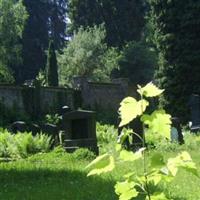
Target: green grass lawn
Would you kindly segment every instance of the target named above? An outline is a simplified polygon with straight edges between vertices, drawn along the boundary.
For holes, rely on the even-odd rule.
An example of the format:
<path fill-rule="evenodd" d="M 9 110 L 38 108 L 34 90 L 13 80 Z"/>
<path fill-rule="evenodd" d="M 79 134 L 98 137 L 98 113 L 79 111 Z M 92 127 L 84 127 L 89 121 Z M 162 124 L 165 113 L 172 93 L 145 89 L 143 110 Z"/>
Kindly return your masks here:
<path fill-rule="evenodd" d="M 0 163 L 0 199 L 3 200 L 75 200 L 81 199 L 88 200 L 92 199 L 103 200 L 116 199 L 113 189 L 114 182 L 109 177 L 105 178 L 97 177 L 93 177 L 87 178 L 86 175 L 85 166 L 90 162 L 85 159 L 79 159 L 72 156 L 66 153 L 62 154 L 54 153 L 50 153 L 43 155 L 37 155 L 30 158 L 26 160 L 23 160 L 11 163 Z"/>
<path fill-rule="evenodd" d="M 110 174 L 86 178 L 87 172 L 84 168 L 90 161 L 90 159 L 65 153 L 51 152 L 53 153 L 35 155 L 25 160 L 21 160 L 7 163 L 3 162 L 0 163 L 0 200 L 115 200 L 117 197 L 114 192 L 114 185 L 115 183 L 125 171 L 132 169 L 139 173 L 141 172 L 141 163 L 139 162 L 132 166 L 129 164 L 125 163 Z M 199 191 L 200 182 L 197 178 L 190 174 L 185 173 L 185 172 L 181 170 L 174 182 L 170 183 L 167 187 L 166 193 L 173 197 L 176 200 L 200 200 L 200 189 Z M 200 150 L 190 152 L 194 160 L 197 164 L 200 174 Z M 166 157 L 175 155 L 175 153 L 165 152 L 163 153 Z"/>

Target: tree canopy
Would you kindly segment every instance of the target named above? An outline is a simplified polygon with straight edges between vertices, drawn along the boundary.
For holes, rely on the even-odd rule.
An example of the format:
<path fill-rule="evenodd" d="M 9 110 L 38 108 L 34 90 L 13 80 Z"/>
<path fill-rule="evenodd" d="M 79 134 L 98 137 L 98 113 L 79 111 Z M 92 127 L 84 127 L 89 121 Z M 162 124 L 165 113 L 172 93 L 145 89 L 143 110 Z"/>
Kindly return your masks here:
<path fill-rule="evenodd" d="M 13 72 L 15 77 L 16 76 L 21 72 L 21 68 L 20 66 L 22 62 L 21 52 L 22 48 L 20 41 L 22 37 L 22 34 L 25 22 L 27 18 L 27 13 L 25 8 L 23 5 L 21 0 L 17 2 L 14 0 L 0 0 L 0 62 L 1 74 L 6 71 L 6 78 L 10 72 L 11 71 Z M 9 68 L 8 70 L 5 68 Z"/>
<path fill-rule="evenodd" d="M 73 31 L 78 29 L 81 26 L 85 27 L 90 26 L 99 25 L 103 23 L 105 24 L 106 34 L 106 41 L 109 46 L 121 47 L 128 42 L 134 40 L 140 40 L 145 21 L 144 17 L 145 11 L 145 5 L 144 1 L 138 0 L 91 0 L 68 0 L 68 16 L 71 22 L 69 25 L 69 32 L 73 33 Z"/>
<path fill-rule="evenodd" d="M 200 1 L 192 0 L 181 0 L 183 1 L 175 0 L 171 1 L 167 0 L 150 0 L 151 11 L 150 16 L 155 31 L 154 34 L 154 41 L 159 54 L 159 67 L 156 71 L 156 78 L 160 86 L 166 90 L 162 99 L 162 105 L 166 107 L 174 116 L 177 116 L 184 120 L 188 119 L 188 107 L 189 98 L 192 93 L 200 93 L 200 39 L 199 35 L 200 31 L 200 14 L 199 10 L 200 6 Z"/>
<path fill-rule="evenodd" d="M 67 46 L 63 51 L 63 55 L 62 53 L 59 60 L 60 66 L 60 75 L 61 83 L 66 84 L 72 81 L 73 76 L 86 76 L 91 79 L 96 80 L 108 80 L 110 73 L 113 68 L 117 66 L 117 60 L 119 55 L 116 49 L 112 48 L 108 48 L 107 44 L 104 42 L 105 38 L 105 30 L 103 25 L 99 27 L 96 26 L 88 28 L 84 29 L 85 28 L 80 28 L 77 33 L 76 32 L 72 39 Z"/>

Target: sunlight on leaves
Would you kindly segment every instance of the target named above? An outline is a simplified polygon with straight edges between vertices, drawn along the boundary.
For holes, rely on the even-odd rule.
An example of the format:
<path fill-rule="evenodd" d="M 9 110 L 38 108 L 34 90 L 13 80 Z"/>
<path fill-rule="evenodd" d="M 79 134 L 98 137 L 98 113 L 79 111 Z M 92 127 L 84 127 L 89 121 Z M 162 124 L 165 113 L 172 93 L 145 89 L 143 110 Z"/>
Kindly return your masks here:
<path fill-rule="evenodd" d="M 155 111 L 150 115 L 143 115 L 141 119 L 144 124 L 148 126 L 148 130 L 147 132 L 151 134 L 159 134 L 159 135 L 164 137 L 170 139 L 171 126 L 170 126 L 172 122 L 171 121 L 171 116 L 168 114 L 163 110 L 157 110 L 159 111 Z"/>
<path fill-rule="evenodd" d="M 104 155 L 98 157 L 87 166 L 86 169 L 90 168 L 91 169 L 92 169 L 88 174 L 87 176 L 96 175 L 100 175 L 100 174 L 109 172 L 113 170 L 115 166 L 114 159 L 113 157 L 108 154 L 104 154 Z"/>
<path fill-rule="evenodd" d="M 115 190 L 116 194 L 120 195 L 119 196 L 119 200 L 129 200 L 135 197 L 137 197 L 138 193 L 136 189 L 134 188 L 136 184 L 137 183 L 125 181 L 123 182 L 118 182 L 115 186 Z"/>
<path fill-rule="evenodd" d="M 164 193 L 156 193 L 151 196 L 151 200 L 168 200 L 168 199 L 165 195 Z M 148 200 L 148 198 L 145 199 Z"/>
<path fill-rule="evenodd" d="M 188 152 L 185 151 L 181 153 L 176 157 L 174 158 L 169 158 L 168 161 L 167 166 L 172 175 L 175 176 L 177 174 L 179 166 L 181 168 L 182 168 L 198 177 L 199 177 L 197 170 L 197 168 L 194 162 L 193 162 L 191 157 Z"/>
<path fill-rule="evenodd" d="M 164 158 L 162 154 L 158 152 L 156 152 L 151 156 L 150 161 L 152 169 L 153 168 L 159 168 L 165 165 Z"/>
<path fill-rule="evenodd" d="M 140 87 L 142 86 L 138 85 L 138 89 L 137 91 L 141 96 L 150 97 L 154 97 L 158 96 L 164 92 L 164 90 L 162 89 L 160 89 L 157 87 L 151 82 L 149 83 L 144 87 Z"/>
<path fill-rule="evenodd" d="M 119 127 L 121 127 L 127 124 L 137 117 L 138 116 L 140 116 L 146 109 L 149 104 L 146 100 L 142 100 L 138 101 L 132 97 L 126 97 L 120 104 L 119 113 L 121 117 L 121 121 Z"/>
<path fill-rule="evenodd" d="M 126 161 L 131 162 L 136 160 L 142 158 L 142 153 L 145 149 L 143 148 L 141 149 L 135 153 L 131 152 L 132 151 L 122 150 L 120 153 L 120 159 L 123 159 L 121 160 Z"/>

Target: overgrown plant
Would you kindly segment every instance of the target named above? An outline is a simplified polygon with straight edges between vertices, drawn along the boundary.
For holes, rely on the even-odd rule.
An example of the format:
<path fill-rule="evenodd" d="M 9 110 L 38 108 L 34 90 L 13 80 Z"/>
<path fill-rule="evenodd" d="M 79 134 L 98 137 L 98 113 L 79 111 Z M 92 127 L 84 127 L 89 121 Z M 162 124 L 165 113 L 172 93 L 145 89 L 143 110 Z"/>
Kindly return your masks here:
<path fill-rule="evenodd" d="M 61 120 L 61 116 L 58 115 L 60 114 L 48 114 L 44 116 L 46 117 L 45 118 L 44 122 L 47 123 L 53 124 L 57 125 L 60 121 Z"/>
<path fill-rule="evenodd" d="M 166 161 L 161 153 L 154 153 L 151 157 L 145 145 L 145 135 L 149 134 L 161 136 L 167 140 L 170 140 L 171 123 L 171 116 L 167 114 L 164 110 L 156 110 L 150 114 L 146 114 L 146 110 L 149 105 L 148 99 L 152 97 L 157 97 L 162 94 L 164 90 L 157 88 L 152 82 L 143 87 L 139 86 L 137 91 L 141 97 L 139 101 L 131 97 L 126 98 L 121 102 L 119 111 L 121 118 L 121 122 L 119 126 L 121 127 L 128 124 L 133 120 L 139 117 L 143 125 L 145 132 L 144 134 L 140 133 L 135 133 L 134 130 L 128 134 L 122 131 L 121 140 L 121 143 L 125 133 L 129 139 L 132 133 L 136 135 L 142 140 L 142 148 L 135 152 L 128 151 L 122 148 L 121 144 L 117 144 L 115 150 L 102 155 L 98 157 L 85 168 L 91 169 L 88 176 L 109 172 L 113 170 L 118 163 L 123 162 L 135 163 L 136 161 L 141 160 L 142 166 L 142 175 L 137 174 L 132 171 L 122 177 L 124 181 L 118 182 L 115 186 L 115 191 L 120 200 L 140 199 L 151 200 L 164 200 L 171 199 L 160 189 L 159 184 L 162 183 L 166 184 L 172 181 L 177 174 L 179 168 L 182 168 L 198 177 L 197 169 L 188 152 L 184 151 L 180 153 L 174 158 L 170 158 Z"/>
<path fill-rule="evenodd" d="M 25 158 L 33 154 L 40 153 L 48 152 L 49 151 L 52 144 L 52 138 L 44 134 L 38 134 L 34 136 L 30 133 L 22 133 L 12 134 L 6 130 L 0 130 L 0 158 L 5 158 L 5 159 L 9 158 L 16 159 L 21 158 Z"/>

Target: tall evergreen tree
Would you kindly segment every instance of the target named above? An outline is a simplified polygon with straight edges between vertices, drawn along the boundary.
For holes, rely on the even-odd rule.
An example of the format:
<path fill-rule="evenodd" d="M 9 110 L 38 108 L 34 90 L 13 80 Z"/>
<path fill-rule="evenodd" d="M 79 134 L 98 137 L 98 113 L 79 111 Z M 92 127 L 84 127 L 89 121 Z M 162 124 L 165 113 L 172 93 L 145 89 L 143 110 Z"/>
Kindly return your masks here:
<path fill-rule="evenodd" d="M 58 50 L 63 47 L 66 40 L 66 22 L 67 24 L 66 18 L 66 14 L 67 10 L 66 8 L 67 0 L 51 0 L 49 3 L 49 28 L 48 26 L 49 34 L 50 38 L 53 39 L 55 47 Z"/>
<path fill-rule="evenodd" d="M 155 31 L 154 36 L 154 40 L 159 53 L 159 67 L 156 72 L 156 76 L 159 84 L 166 90 L 162 99 L 162 103 L 168 111 L 186 121 L 188 114 L 188 104 L 191 93 L 200 93 L 200 39 L 199 35 L 200 31 L 200 1 L 190 0 L 150 0 L 152 23 Z"/>
<path fill-rule="evenodd" d="M 48 28 L 47 24 L 48 18 L 48 4 L 44 1 L 39 0 L 37 1 L 28 0 L 24 0 L 24 4 L 28 12 L 29 16 L 25 29 L 23 33 L 23 41 L 22 39 L 23 47 L 23 72 L 22 76 L 18 82 L 22 82 L 27 79 L 34 79 L 35 77 L 38 73 L 39 69 L 44 68 L 46 61 L 45 51 L 48 47 Z"/>
<path fill-rule="evenodd" d="M 140 40 L 142 34 L 142 30 L 144 25 L 144 15 L 145 11 L 144 6 L 145 6 L 144 1 L 138 0 L 91 0 L 68 0 L 68 16 L 71 22 L 69 29 L 71 33 L 76 30 L 81 26 L 85 27 L 89 26 L 98 25 L 104 23 L 106 28 L 107 36 L 107 42 L 110 46 L 114 46 L 121 47 L 126 43 L 133 40 Z"/>
<path fill-rule="evenodd" d="M 23 36 L 23 73 L 20 82 L 22 82 L 26 79 L 34 79 L 38 73 L 40 69 L 44 69 L 46 62 L 46 56 L 45 52 L 48 48 L 49 40 L 51 38 L 54 40 L 56 49 L 61 49 L 65 41 L 66 17 L 66 0 L 39 0 L 35 1 L 31 0 L 23 0 L 25 6 L 29 14 L 29 18 L 24 31 Z"/>
<path fill-rule="evenodd" d="M 46 72 L 47 84 L 49 86 L 58 86 L 58 69 L 57 60 L 56 56 L 55 49 L 53 41 L 50 41 L 49 45 L 48 54 L 48 59 L 46 68 Z"/>

